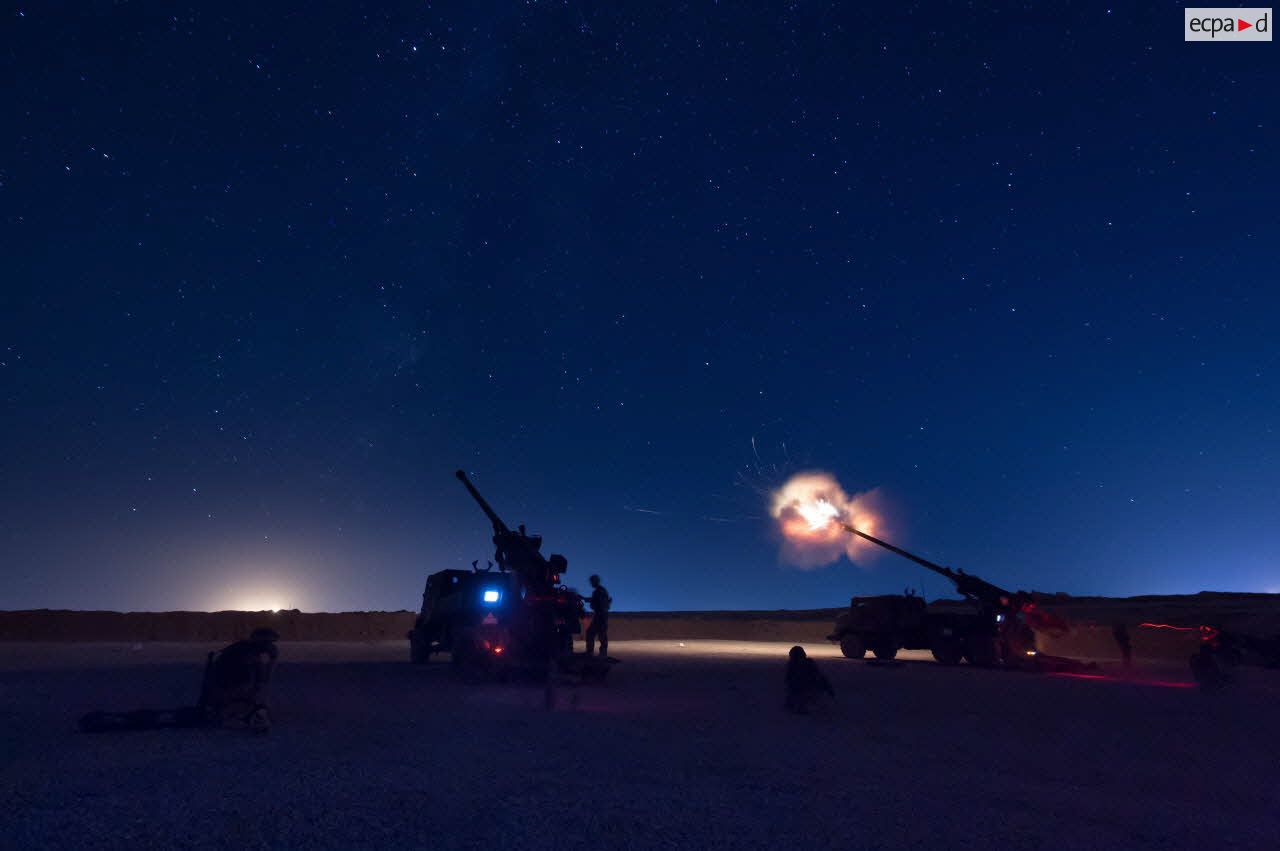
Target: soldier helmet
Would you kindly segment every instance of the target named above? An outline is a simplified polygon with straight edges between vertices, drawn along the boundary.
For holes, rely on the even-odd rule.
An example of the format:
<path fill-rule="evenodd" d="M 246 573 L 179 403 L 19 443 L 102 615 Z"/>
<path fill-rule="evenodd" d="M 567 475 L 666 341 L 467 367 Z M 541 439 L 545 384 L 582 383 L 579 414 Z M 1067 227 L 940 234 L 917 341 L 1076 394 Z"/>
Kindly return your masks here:
<path fill-rule="evenodd" d="M 259 642 L 274 642 L 279 640 L 280 636 L 275 630 L 265 627 L 254 629 L 250 636 L 250 641 Z"/>
<path fill-rule="evenodd" d="M 789 655 L 790 659 L 795 660 L 806 658 L 806 654 L 804 648 L 801 646 L 797 645 L 790 648 Z"/>
<path fill-rule="evenodd" d="M 600 584 L 600 578 L 597 574 L 593 574 L 589 577 L 589 581 L 593 586 Z"/>

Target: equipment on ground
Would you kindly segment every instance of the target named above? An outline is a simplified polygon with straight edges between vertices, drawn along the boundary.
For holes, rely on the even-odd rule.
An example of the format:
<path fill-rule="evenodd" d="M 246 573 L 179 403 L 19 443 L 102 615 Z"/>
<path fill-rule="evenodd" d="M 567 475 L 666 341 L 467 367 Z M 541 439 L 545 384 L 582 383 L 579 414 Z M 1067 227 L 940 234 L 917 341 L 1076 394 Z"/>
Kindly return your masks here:
<path fill-rule="evenodd" d="M 475 562 L 471 570 L 443 570 L 429 576 L 424 590 L 422 607 L 409 636 L 411 662 L 424 664 L 436 652 L 449 652 L 454 671 L 469 679 L 503 678 L 514 675 L 543 680 L 553 670 L 581 675 L 584 680 L 602 679 L 609 671 L 608 661 L 573 654 L 573 637 L 581 632 L 585 612 L 582 596 L 560 582 L 569 565 L 563 555 L 542 555 L 542 537 L 527 532 L 522 524 L 516 531 L 509 528 L 474 487 L 463 470 L 455 473 L 492 524 L 497 569 L 480 570 Z"/>
<path fill-rule="evenodd" d="M 1216 691 L 1235 682 L 1237 668 L 1243 664 L 1256 664 L 1269 668 L 1280 668 L 1280 635 L 1268 639 L 1241 633 L 1227 631 L 1216 626 L 1202 625 L 1198 628 L 1200 640 L 1198 651 L 1189 658 L 1190 668 L 1194 678 L 1204 691 Z"/>
<path fill-rule="evenodd" d="M 939 663 L 952 665 L 964 660 L 981 667 L 1003 666 L 1044 670 L 1070 670 L 1084 667 L 1077 661 L 1042 655 L 1037 651 L 1033 628 L 1066 631 L 1067 623 L 1040 608 L 1033 595 L 1023 592 L 1011 592 L 971 574 L 941 566 L 837 520 L 846 531 L 908 559 L 948 579 L 972 606 L 970 611 L 931 611 L 923 598 L 911 594 L 852 598 L 849 609 L 838 616 L 830 640 L 839 644 L 844 657 L 862 658 L 869 649 L 880 660 L 894 659 L 900 649 L 928 649 Z"/>

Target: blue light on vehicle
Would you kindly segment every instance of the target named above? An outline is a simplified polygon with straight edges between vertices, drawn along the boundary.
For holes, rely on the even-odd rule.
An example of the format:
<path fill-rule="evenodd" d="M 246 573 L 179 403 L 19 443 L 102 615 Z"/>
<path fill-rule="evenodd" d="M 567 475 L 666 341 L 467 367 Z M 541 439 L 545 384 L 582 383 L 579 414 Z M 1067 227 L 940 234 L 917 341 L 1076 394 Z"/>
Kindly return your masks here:
<path fill-rule="evenodd" d="M 488 589 L 483 592 L 483 602 L 488 603 L 495 603 L 499 602 L 501 596 L 500 591 L 493 589 Z"/>

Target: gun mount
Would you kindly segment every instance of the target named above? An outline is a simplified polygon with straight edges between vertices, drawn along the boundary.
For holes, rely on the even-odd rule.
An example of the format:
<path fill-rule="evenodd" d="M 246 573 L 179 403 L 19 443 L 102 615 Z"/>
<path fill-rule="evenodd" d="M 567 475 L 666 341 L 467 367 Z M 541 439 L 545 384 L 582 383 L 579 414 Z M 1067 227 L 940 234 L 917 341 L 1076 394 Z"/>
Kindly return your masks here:
<path fill-rule="evenodd" d="M 567 560 L 556 553 L 547 558 L 541 554 L 542 536 L 528 534 L 522 524 L 517 530 L 511 530 L 475 487 L 463 470 L 456 470 L 455 475 L 483 511 L 492 525 L 495 550 L 494 560 L 502 571 L 514 571 L 531 591 L 543 595 L 552 593 L 560 581 L 561 574 L 567 571 Z"/>

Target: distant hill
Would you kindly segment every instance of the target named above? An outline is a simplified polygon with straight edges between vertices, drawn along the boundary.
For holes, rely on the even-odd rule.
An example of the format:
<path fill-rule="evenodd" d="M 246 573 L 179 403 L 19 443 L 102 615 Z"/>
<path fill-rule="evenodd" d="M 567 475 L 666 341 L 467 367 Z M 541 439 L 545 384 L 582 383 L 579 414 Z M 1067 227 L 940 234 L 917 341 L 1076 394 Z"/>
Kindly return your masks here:
<path fill-rule="evenodd" d="M 403 640 L 416 618 L 410 611 L 378 612 L 305 613 L 300 611 L 140 612 L 29 610 L 0 612 L 0 641 L 227 642 L 243 637 L 259 625 L 272 627 L 287 641 L 364 641 Z M 1065 650 L 1065 643 L 1097 655 L 1109 649 L 1111 625 L 1122 622 L 1133 628 L 1144 622 L 1190 627 L 1207 624 L 1263 635 L 1280 634 L 1280 594 L 1203 592 L 1192 595 L 1142 596 L 1118 598 L 1045 595 L 1044 605 L 1074 624 L 1071 636 L 1050 641 Z M 823 642 L 840 608 L 807 610 L 615 612 L 611 620 L 611 637 L 615 639 L 712 639 Z M 1173 631 L 1139 630 L 1134 645 L 1182 647 L 1189 635 Z M 931 606 L 948 608 L 967 605 L 960 600 L 937 600 Z M 1161 649 L 1157 655 L 1175 652 Z"/>

